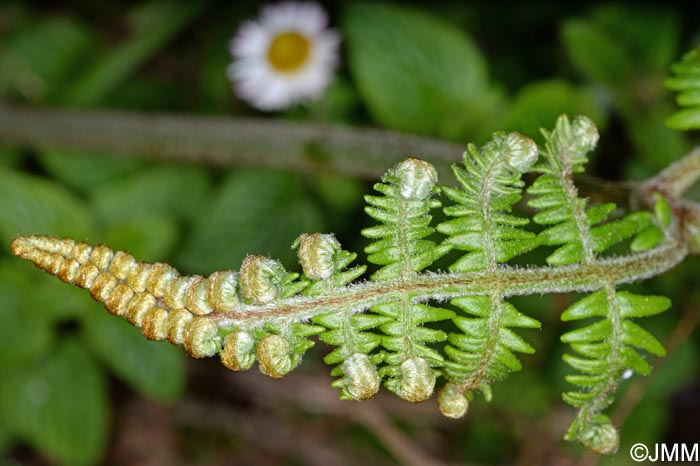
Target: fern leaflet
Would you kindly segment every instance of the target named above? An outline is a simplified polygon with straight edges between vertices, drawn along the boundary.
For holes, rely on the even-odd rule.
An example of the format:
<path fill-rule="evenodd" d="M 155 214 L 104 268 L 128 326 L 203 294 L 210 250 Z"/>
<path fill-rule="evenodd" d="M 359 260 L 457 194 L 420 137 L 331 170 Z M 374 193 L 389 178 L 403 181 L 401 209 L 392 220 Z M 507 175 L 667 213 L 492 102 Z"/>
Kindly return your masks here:
<path fill-rule="evenodd" d="M 683 108 L 672 115 L 666 120 L 666 124 L 671 128 L 681 130 L 700 129 L 700 46 L 686 53 L 680 61 L 672 65 L 671 69 L 674 75 L 664 81 L 665 86 L 671 90 L 679 92 L 676 98 L 677 104 Z"/>

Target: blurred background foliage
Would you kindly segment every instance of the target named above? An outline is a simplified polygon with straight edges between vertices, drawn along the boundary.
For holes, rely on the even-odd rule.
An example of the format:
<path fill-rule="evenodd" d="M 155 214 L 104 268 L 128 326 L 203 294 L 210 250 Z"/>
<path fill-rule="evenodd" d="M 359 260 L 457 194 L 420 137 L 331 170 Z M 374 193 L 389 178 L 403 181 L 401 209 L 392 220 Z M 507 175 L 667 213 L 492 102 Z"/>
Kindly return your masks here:
<path fill-rule="evenodd" d="M 518 298 L 518 307 L 546 324 L 528 336 L 538 352 L 525 360 L 524 371 L 495 386 L 492 404 L 477 400 L 465 421 L 441 419 L 432 403 L 410 407 L 383 395 L 359 405 L 336 402 L 319 350 L 309 357 L 300 372 L 277 384 L 258 374 L 231 374 L 215 362 L 186 360 L 178 348 L 146 341 L 123 320 L 112 318 L 82 290 L 67 286 L 9 255 L 9 243 L 16 234 L 47 233 L 129 250 L 142 260 L 171 262 L 186 274 L 238 267 L 245 254 L 268 254 L 295 268 L 291 243 L 300 232 L 335 231 L 347 249 L 360 251 L 359 227 L 366 224 L 361 197 L 370 184 L 330 172 L 307 175 L 259 169 L 217 169 L 62 150 L 26 151 L 0 149 L 0 297 L 0 465 L 61 465 L 376 464 L 632 464 L 626 451 L 633 442 L 700 442 L 700 403 L 697 260 L 689 259 L 679 269 L 636 287 L 672 296 L 675 306 L 649 328 L 669 345 L 670 357 L 654 362 L 655 376 L 626 381 L 614 413 L 625 422 L 619 455 L 602 460 L 560 440 L 572 413 L 560 400 L 566 368 L 561 361 L 559 314 L 572 299 L 564 295 Z M 673 132 L 662 124 L 676 107 L 662 84 L 671 63 L 700 41 L 700 8 L 694 3 L 597 4 L 590 7 L 547 4 L 433 2 L 407 5 L 346 2 L 325 4 L 343 39 L 343 63 L 330 89 L 316 102 L 275 115 L 260 115 L 235 98 L 225 75 L 229 40 L 241 22 L 255 15 L 261 5 L 253 2 L 84 1 L 6 1 L 0 4 L 0 97 L 3 102 L 52 106 L 259 116 L 388 128 L 461 142 L 484 142 L 493 130 L 517 130 L 538 139 L 538 127 L 551 127 L 559 113 L 590 115 L 603 133 L 590 173 L 610 179 L 641 179 L 658 171 L 698 143 L 697 134 Z"/>

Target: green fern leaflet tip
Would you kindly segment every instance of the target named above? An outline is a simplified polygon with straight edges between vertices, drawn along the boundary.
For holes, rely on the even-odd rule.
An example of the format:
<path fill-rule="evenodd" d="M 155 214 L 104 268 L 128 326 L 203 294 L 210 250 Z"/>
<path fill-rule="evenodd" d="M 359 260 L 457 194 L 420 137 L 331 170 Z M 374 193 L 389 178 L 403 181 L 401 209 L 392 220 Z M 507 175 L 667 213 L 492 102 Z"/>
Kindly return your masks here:
<path fill-rule="evenodd" d="M 681 60 L 671 66 L 673 76 L 668 78 L 664 81 L 664 85 L 670 90 L 678 92 L 676 99 L 677 104 L 683 108 L 676 112 L 666 120 L 666 124 L 673 129 L 683 130 L 700 129 L 700 46 L 685 54 Z"/>

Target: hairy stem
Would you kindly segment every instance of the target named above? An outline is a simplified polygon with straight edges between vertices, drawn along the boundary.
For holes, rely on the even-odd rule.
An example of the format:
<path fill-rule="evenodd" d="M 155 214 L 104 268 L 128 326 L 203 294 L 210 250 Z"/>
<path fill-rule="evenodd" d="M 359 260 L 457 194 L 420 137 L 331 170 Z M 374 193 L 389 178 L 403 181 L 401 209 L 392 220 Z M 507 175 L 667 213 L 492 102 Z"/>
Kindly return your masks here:
<path fill-rule="evenodd" d="M 497 266 L 495 254 L 495 246 L 492 234 L 491 221 L 491 213 L 490 204 L 492 192 L 493 172 L 497 170 L 502 161 L 495 158 L 486 171 L 480 191 L 480 198 L 482 202 L 481 222 L 482 226 L 484 246 L 484 253 L 486 257 L 486 270 L 491 271 L 495 270 Z"/>
<path fill-rule="evenodd" d="M 379 178 L 386 168 L 410 156 L 416 156 L 434 163 L 442 179 L 453 179 L 448 165 L 459 160 L 464 150 L 462 145 L 390 131 L 315 123 L 292 122 L 261 118 L 213 117 L 104 111 L 90 111 L 6 106 L 0 105 L 0 144 L 38 149 L 51 148 L 95 151 L 121 157 L 138 156 L 161 160 L 192 162 L 222 166 L 259 166 L 307 172 L 326 171 L 374 179 Z"/>
<path fill-rule="evenodd" d="M 561 158 L 561 171 L 559 180 L 567 198 L 567 202 L 571 209 L 580 238 L 584 253 L 584 262 L 590 264 L 595 261 L 595 255 L 593 248 L 591 237 L 590 227 L 588 223 L 588 218 L 586 214 L 585 203 L 581 202 L 579 196 L 577 188 L 573 180 L 573 174 L 569 156 L 565 156 Z"/>
<path fill-rule="evenodd" d="M 696 148 L 687 155 L 665 169 L 656 176 L 643 184 L 644 186 L 652 191 L 659 191 L 666 196 L 673 198 L 680 198 L 686 190 L 700 178 L 700 148 Z"/>
<path fill-rule="evenodd" d="M 503 266 L 491 272 L 485 271 L 462 273 L 419 273 L 404 281 L 366 282 L 339 290 L 334 296 L 320 297 L 297 297 L 270 304 L 264 307 L 245 305 L 234 311 L 209 314 L 207 317 L 218 321 L 219 327 L 250 326 L 262 321 L 281 318 L 306 319 L 322 313 L 339 311 L 350 308 L 361 311 L 377 303 L 403 299 L 408 296 L 417 301 L 448 299 L 465 294 L 489 294 L 495 289 L 502 289 L 503 296 L 598 290 L 603 279 L 615 284 L 634 282 L 651 277 L 670 269 L 680 262 L 688 253 L 687 244 L 675 228 L 670 238 L 661 245 L 647 252 L 621 257 L 599 258 L 592 265 L 586 263 L 555 267 L 520 268 Z"/>

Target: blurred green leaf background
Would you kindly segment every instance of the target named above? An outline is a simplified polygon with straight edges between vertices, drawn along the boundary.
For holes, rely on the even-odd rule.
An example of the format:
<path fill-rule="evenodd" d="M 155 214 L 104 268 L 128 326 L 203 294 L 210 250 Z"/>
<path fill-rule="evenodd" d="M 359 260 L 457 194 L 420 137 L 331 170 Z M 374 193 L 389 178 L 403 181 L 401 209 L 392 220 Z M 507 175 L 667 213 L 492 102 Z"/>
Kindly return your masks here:
<path fill-rule="evenodd" d="M 142 260 L 170 262 L 183 272 L 206 274 L 218 269 L 237 268 L 246 254 L 266 254 L 296 267 L 291 243 L 301 232 L 335 232 L 348 250 L 361 250 L 360 227 L 366 225 L 361 196 L 369 183 L 333 173 L 303 174 L 259 169 L 222 169 L 54 149 L 29 152 L 0 147 L 0 409 L 0 465 L 379 464 L 409 463 L 381 441 L 381 430 L 342 411 L 307 404 L 309 387 L 322 399 L 334 396 L 320 348 L 308 359 L 298 375 L 272 385 L 259 374 L 232 374 L 216 363 L 187 360 L 179 348 L 143 340 L 139 330 L 106 314 L 84 291 L 63 284 L 10 255 L 9 244 L 16 234 L 46 233 L 130 251 Z M 330 2 L 325 5 L 343 40 L 343 63 L 331 87 L 320 100 L 276 115 L 260 114 L 235 97 L 224 71 L 230 60 L 227 44 L 239 25 L 256 14 L 261 3 L 210 1 L 74 2 L 7 1 L 0 4 L 0 98 L 4 103 L 266 117 L 386 128 L 459 142 L 484 142 L 494 130 L 517 130 L 537 139 L 539 127 L 551 127 L 559 113 L 586 114 L 595 120 L 603 133 L 590 173 L 610 179 L 639 179 L 650 176 L 698 144 L 697 133 L 676 133 L 663 125 L 675 108 L 672 97 L 662 86 L 671 64 L 700 40 L 700 7 L 691 3 L 600 4 L 590 7 L 549 4 L 431 2 L 425 3 Z M 415 445 L 439 464 L 634 464 L 626 451 L 636 442 L 700 442 L 700 399 L 698 313 L 698 261 L 692 258 L 676 270 L 640 286 L 673 297 L 674 310 L 654 319 L 653 333 L 672 340 L 679 321 L 689 319 L 692 328 L 667 360 L 654 362 L 656 372 L 646 392 L 638 377 L 626 382 L 620 398 L 633 401 L 618 455 L 598 460 L 560 439 L 572 414 L 560 400 L 566 369 L 561 360 L 559 313 L 571 299 L 562 295 L 520 298 L 519 307 L 545 324 L 528 336 L 538 352 L 526 360 L 524 371 L 495 386 L 493 403 L 475 402 L 466 421 L 442 420 L 431 402 L 419 407 L 401 404 L 382 396 L 373 401 Z"/>

